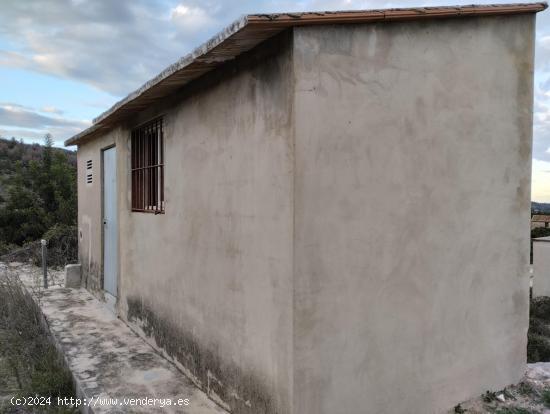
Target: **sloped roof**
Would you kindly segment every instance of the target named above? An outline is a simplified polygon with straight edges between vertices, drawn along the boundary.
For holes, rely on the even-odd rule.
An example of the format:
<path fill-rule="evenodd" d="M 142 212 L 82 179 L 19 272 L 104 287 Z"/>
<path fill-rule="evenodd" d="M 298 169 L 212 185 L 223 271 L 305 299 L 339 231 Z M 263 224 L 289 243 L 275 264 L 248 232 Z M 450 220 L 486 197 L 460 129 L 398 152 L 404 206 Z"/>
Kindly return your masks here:
<path fill-rule="evenodd" d="M 533 215 L 531 219 L 532 222 L 550 222 L 550 215 Z"/>
<path fill-rule="evenodd" d="M 311 25 L 359 23 L 429 19 L 440 18 L 501 15 L 539 12 L 547 8 L 547 2 L 535 3 L 455 6 L 345 11 L 263 14 L 246 15 L 234 22 L 205 43 L 167 68 L 158 75 L 118 102 L 109 109 L 94 119 L 93 125 L 80 133 L 65 141 L 65 146 L 75 145 L 113 128 L 116 124 L 131 114 L 142 110 L 197 78 L 243 53 L 250 50 L 265 40 L 290 27 Z"/>

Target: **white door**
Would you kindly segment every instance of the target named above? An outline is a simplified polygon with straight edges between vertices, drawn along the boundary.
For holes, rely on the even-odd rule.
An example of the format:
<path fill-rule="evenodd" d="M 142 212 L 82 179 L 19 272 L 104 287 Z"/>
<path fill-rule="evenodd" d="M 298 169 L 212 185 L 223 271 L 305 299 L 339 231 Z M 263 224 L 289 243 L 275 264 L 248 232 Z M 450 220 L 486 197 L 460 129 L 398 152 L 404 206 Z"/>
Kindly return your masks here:
<path fill-rule="evenodd" d="M 116 179 L 117 175 L 116 164 L 116 147 L 111 148 L 103 151 L 103 249 L 104 273 L 104 290 L 115 298 L 117 296 L 118 248 L 117 197 L 117 190 Z"/>

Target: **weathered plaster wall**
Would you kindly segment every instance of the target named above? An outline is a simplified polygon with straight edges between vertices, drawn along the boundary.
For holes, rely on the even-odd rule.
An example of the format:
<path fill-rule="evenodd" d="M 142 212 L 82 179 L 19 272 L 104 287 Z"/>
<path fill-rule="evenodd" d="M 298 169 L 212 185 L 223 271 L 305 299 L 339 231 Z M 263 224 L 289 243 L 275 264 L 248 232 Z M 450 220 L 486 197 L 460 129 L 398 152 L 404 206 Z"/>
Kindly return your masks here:
<path fill-rule="evenodd" d="M 77 176 L 78 204 L 79 260 L 82 266 L 82 286 L 87 288 L 98 297 L 102 297 L 102 175 L 101 171 L 102 149 L 114 145 L 120 134 L 120 129 L 116 129 L 99 138 L 87 142 L 78 146 L 77 159 Z M 86 162 L 92 159 L 92 184 L 86 183 L 86 177 L 89 172 Z"/>
<path fill-rule="evenodd" d="M 528 302 L 529 228 L 534 16 L 521 16 L 330 27 L 295 28 L 294 58 L 296 83 L 295 101 L 296 171 L 295 185 L 294 414 L 371 413 L 441 413 L 466 398 L 519 381 L 525 369 Z"/>
<path fill-rule="evenodd" d="M 528 310 L 529 215 L 534 17 L 510 17 L 297 28 L 210 74 L 112 132 L 79 147 L 79 218 L 81 263 L 92 292 L 100 286 L 101 226 L 100 150 L 116 142 L 119 174 L 120 272 L 119 314 L 189 373 L 205 391 L 238 413 L 440 413 L 464 399 L 518 381 L 524 370 Z M 166 156 L 165 185 L 166 215 L 130 213 L 129 133 L 132 127 L 159 115 L 164 116 Z M 94 159 L 94 185 L 85 187 L 85 160 Z"/>
<path fill-rule="evenodd" d="M 127 152 L 118 167 L 126 182 L 120 199 L 120 309 L 122 317 L 139 327 L 172 357 L 181 363 L 213 398 L 218 398 L 238 413 L 289 413 L 292 387 L 292 236 L 293 158 L 290 37 L 285 33 L 260 50 L 242 57 L 168 100 L 164 105 L 151 108 L 132 121 L 128 128 L 159 115 L 164 116 L 166 158 L 165 175 L 166 214 L 158 215 L 130 212 L 130 178 Z"/>
<path fill-rule="evenodd" d="M 534 274 L 533 285 L 533 297 L 544 296 L 550 296 L 550 238 L 546 237 L 545 238 L 535 239 L 533 241 L 533 270 Z"/>

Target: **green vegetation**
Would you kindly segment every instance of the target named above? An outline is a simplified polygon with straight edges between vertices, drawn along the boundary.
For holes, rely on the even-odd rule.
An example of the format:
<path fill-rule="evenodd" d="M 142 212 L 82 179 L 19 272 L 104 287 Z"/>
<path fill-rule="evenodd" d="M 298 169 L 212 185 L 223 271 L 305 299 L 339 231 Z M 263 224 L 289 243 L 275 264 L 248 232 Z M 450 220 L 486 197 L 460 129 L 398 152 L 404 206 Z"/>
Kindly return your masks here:
<path fill-rule="evenodd" d="M 540 412 L 520 407 L 505 407 L 503 408 L 497 409 L 494 414 L 537 414 Z"/>
<path fill-rule="evenodd" d="M 550 361 L 550 297 L 539 297 L 531 300 L 530 309 L 530 320 L 528 334 L 528 339 L 527 356 L 528 362 Z"/>
<path fill-rule="evenodd" d="M 534 214 L 550 214 L 550 203 L 544 203 L 534 202 L 534 200 L 531 204 L 531 213 Z"/>
<path fill-rule="evenodd" d="M 54 237 L 58 246 L 72 259 L 76 259 L 76 219 L 77 215 L 76 160 L 74 153 L 52 147 L 52 138 L 49 134 L 44 137 L 44 145 L 28 145 L 14 140 L 0 139 L 0 229 L 0 256 L 18 247 L 42 238 Z M 67 242 L 74 243 L 70 246 L 65 244 Z"/>
<path fill-rule="evenodd" d="M 531 230 L 531 238 L 546 237 L 550 236 L 550 228 L 540 227 L 538 227 Z"/>
<path fill-rule="evenodd" d="M 11 395 L 18 397 L 50 397 L 51 406 L 43 406 L 29 412 L 52 413 L 74 413 L 75 409 L 57 406 L 57 397 L 74 397 L 75 394 L 70 373 L 59 356 L 41 320 L 40 310 L 23 288 L 17 276 L 11 276 L 4 270 L 0 277 L 0 372 L 5 382 L 7 378 L 12 379 Z M 14 407 L 9 403 L 9 394 L 0 401 L 0 414 L 27 412 L 21 411 L 23 407 Z"/>
<path fill-rule="evenodd" d="M 536 390 L 533 386 L 533 385 L 527 382 L 521 381 L 523 382 L 519 383 L 517 389 L 518 389 L 518 393 L 523 396 L 529 396 L 535 394 L 536 394 Z"/>
<path fill-rule="evenodd" d="M 48 265 L 53 266 L 77 261 L 76 211 L 77 207 L 76 178 L 76 157 L 74 153 L 53 147 L 52 137 L 46 134 L 43 146 L 36 144 L 30 145 L 14 140 L 0 139 L 0 255 L 3 259 L 21 261 L 33 260 L 36 264 L 40 264 L 40 248 L 38 240 L 42 238 L 49 240 Z M 72 408 L 56 406 L 57 397 L 74 397 L 74 391 L 70 374 L 57 352 L 41 319 L 41 312 L 22 287 L 18 277 L 10 276 L 7 268 L 0 267 L 0 390 L 0 414 L 11 413 L 35 412 L 60 414 L 77 412 Z M 49 397 L 52 405 L 48 407 L 15 407 L 8 403 L 10 397 Z"/>
<path fill-rule="evenodd" d="M 549 391 L 548 389 L 543 391 L 541 396 L 543 404 L 546 406 L 544 407 L 550 408 L 550 389 Z"/>

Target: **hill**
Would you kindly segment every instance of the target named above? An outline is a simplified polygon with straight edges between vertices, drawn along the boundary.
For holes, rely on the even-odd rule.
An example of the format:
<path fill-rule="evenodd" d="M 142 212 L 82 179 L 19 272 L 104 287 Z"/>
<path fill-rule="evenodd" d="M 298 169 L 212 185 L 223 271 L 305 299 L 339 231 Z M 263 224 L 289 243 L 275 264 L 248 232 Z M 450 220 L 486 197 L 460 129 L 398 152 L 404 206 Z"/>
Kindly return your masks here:
<path fill-rule="evenodd" d="M 51 239 L 56 236 L 66 239 L 76 240 L 76 153 L 53 147 L 53 141 L 50 135 L 45 135 L 44 144 L 26 144 L 16 140 L 0 138 L 0 255 L 11 248 L 43 238 Z"/>
<path fill-rule="evenodd" d="M 37 143 L 27 144 L 14 138 L 8 139 L 0 136 L 0 203 L 5 199 L 6 193 L 6 189 L 18 167 L 19 162 L 24 169 L 28 167 L 31 161 L 38 162 L 42 159 L 45 146 Z M 68 163 L 75 168 L 77 163 L 76 152 L 58 148 L 52 147 L 53 154 L 57 153 L 65 155 Z"/>
<path fill-rule="evenodd" d="M 531 208 L 532 214 L 550 214 L 550 203 L 544 203 L 534 202 L 534 200 L 531 204 Z"/>
<path fill-rule="evenodd" d="M 31 144 L 27 144 L 17 140 L 14 138 L 8 139 L 0 136 L 0 186 L 1 188 L 2 177 L 6 177 L 14 173 L 16 168 L 17 162 L 21 162 L 24 165 L 28 165 L 30 161 L 34 161 L 38 162 L 42 159 L 45 146 L 37 143 Z M 52 147 L 52 153 L 65 153 L 68 163 L 76 167 L 76 152 L 63 149 Z"/>

